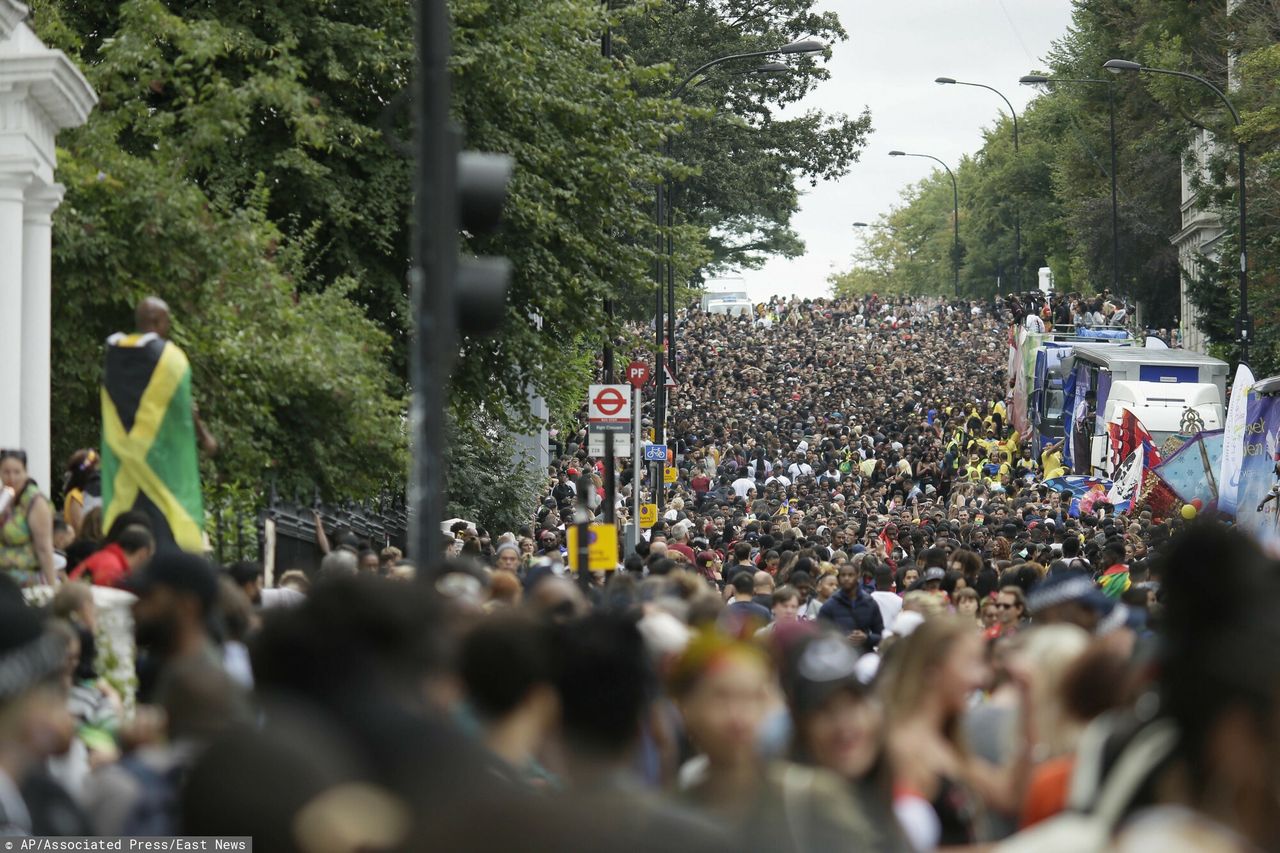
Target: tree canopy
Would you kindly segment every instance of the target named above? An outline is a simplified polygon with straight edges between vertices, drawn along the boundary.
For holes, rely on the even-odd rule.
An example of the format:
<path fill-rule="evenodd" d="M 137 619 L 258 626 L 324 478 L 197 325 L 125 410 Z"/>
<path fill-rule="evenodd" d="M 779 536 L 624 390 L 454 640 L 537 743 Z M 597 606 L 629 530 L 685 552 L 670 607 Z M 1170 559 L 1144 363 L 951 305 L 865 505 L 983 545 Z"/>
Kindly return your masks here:
<path fill-rule="evenodd" d="M 225 447 L 206 473 L 211 483 L 257 483 L 274 471 L 283 490 L 319 488 L 326 497 L 363 497 L 405 480 L 408 334 L 406 285 L 412 167 L 396 141 L 410 136 L 406 104 L 413 59 L 411 4 L 401 0 L 359 0 L 345 4 L 209 2 L 33 0 L 33 25 L 42 38 L 77 61 L 102 98 L 86 126 L 63 134 L 59 176 L 69 189 L 55 220 L 55 452 L 96 442 L 101 344 L 107 333 L 129 326 L 135 299 L 155 292 L 175 306 L 175 337 L 191 355 L 203 412 Z M 529 392 L 547 397 L 557 418 L 576 408 L 606 337 L 652 310 L 653 189 L 663 179 L 676 182 L 679 215 L 672 234 L 681 282 L 704 267 L 757 264 L 768 255 L 801 250 L 788 222 L 796 207 L 795 180 L 837 176 L 851 165 L 869 129 L 868 116 L 780 115 L 826 76 L 820 57 L 792 58 L 793 71 L 779 77 L 744 76 L 741 63 L 694 83 L 680 102 L 669 97 L 680 76 L 710 57 L 815 36 L 834 42 L 844 35 L 835 14 L 814 12 L 812 0 L 769 4 L 647 2 L 610 10 L 591 0 L 454 0 L 454 110 L 469 148 L 511 153 L 517 164 L 503 232 L 480 241 L 464 234 L 467 250 L 507 256 L 516 269 L 501 336 L 464 340 L 451 392 L 459 422 L 518 423 Z M 607 25 L 615 34 L 613 59 L 601 57 L 598 38 Z M 602 308 L 607 297 L 623 308 L 611 329 Z"/>
<path fill-rule="evenodd" d="M 1118 162 L 1118 295 L 1138 302 L 1149 326 L 1176 324 L 1181 273 L 1172 239 L 1182 228 L 1181 166 L 1199 129 L 1228 144 L 1218 147 L 1207 175 L 1193 183 L 1202 201 L 1218 214 L 1227 233 L 1204 261 L 1204 275 L 1190 286 L 1209 336 L 1230 356 L 1235 334 L 1237 229 L 1234 138 L 1248 142 L 1250 154 L 1251 297 L 1256 333 L 1254 360 L 1272 372 L 1277 366 L 1276 295 L 1277 148 L 1280 116 L 1276 39 L 1280 32 L 1280 13 L 1269 0 L 1242 0 L 1229 16 L 1225 2 L 1174 4 L 1151 0 L 1076 3 L 1071 29 L 1047 55 L 1048 68 L 1029 69 L 1056 78 L 1099 82 L 1049 83 L 1019 118 L 1021 151 L 1013 153 L 1011 122 L 1003 116 L 987 130 L 982 148 L 955 166 L 960 188 L 963 295 L 982 296 L 1018 289 L 1012 280 L 1014 212 L 1021 214 L 1024 288 L 1034 287 L 1036 267 L 1051 267 L 1058 291 L 1112 289 L 1113 261 L 1111 226 L 1109 110 L 1114 103 Z M 886 216 L 851 271 L 832 277 L 836 288 L 867 281 L 868 270 L 887 278 L 884 289 L 943 294 L 951 263 L 945 236 L 952 223 L 943 203 L 946 178 L 941 172 L 904 191 L 901 203 Z M 1101 66 L 1110 58 L 1132 58 L 1147 65 L 1201 74 L 1226 90 L 1229 50 L 1239 51 L 1231 97 L 1243 115 L 1239 132 L 1214 94 L 1199 84 L 1154 74 L 1109 75 Z"/>

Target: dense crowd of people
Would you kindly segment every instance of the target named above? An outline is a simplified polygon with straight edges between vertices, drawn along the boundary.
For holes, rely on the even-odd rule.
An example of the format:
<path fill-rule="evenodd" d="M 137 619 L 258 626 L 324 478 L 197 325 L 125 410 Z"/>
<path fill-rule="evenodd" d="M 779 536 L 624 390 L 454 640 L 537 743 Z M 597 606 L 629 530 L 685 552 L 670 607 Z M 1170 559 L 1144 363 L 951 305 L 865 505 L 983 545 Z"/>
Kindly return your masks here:
<path fill-rule="evenodd" d="M 255 562 L 224 566 L 160 547 L 145 514 L 125 513 L 102 532 L 88 452 L 68 463 L 68 496 L 46 548 L 29 534 L 8 539 L 0 585 L 0 831 L 11 834 L 251 835 L 265 850 L 599 850 L 920 851 L 994 843 L 1010 850 L 1266 850 L 1280 847 L 1274 811 L 1280 792 L 1280 572 L 1252 543 L 1222 525 L 1096 510 L 1077 512 L 1043 481 L 1063 473 L 1056 447 L 1034 455 L 1007 423 L 1007 337 L 1027 306 L 873 298 L 768 302 L 749 317 L 684 313 L 666 434 L 675 451 L 676 482 L 622 464 L 611 509 L 602 461 L 588 454 L 585 432 L 558 439 L 545 493 L 527 526 L 499 533 L 462 520 L 449 525 L 448 557 L 416 568 L 395 550 L 317 525 L 326 554 L 317 572 L 270 575 Z M 662 504 L 658 519 L 611 572 L 572 574 L 565 535 L 579 504 L 625 524 L 634 489 Z M 96 608 L 131 592 L 137 678 L 114 679 Z M 30 485 L 22 458 L 4 453 L 0 475 L 13 496 L 2 520 L 17 528 L 52 506 Z"/>

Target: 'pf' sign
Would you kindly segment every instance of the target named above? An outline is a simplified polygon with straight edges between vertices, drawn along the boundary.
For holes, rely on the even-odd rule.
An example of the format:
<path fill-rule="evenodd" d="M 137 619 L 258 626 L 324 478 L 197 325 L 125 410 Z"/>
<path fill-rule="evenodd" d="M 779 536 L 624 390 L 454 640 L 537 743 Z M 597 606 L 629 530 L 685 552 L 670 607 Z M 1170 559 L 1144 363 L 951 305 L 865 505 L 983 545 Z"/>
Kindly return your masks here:
<path fill-rule="evenodd" d="M 639 361 L 633 361 L 628 365 L 627 372 L 627 379 L 633 388 L 642 388 L 647 382 L 650 375 L 650 368 L 646 363 Z"/>

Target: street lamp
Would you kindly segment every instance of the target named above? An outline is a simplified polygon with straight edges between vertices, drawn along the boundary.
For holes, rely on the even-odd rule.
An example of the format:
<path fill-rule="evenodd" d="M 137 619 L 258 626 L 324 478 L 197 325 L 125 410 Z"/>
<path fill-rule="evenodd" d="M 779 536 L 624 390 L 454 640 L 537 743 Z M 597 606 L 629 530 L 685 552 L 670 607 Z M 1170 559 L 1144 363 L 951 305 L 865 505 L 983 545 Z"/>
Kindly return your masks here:
<path fill-rule="evenodd" d="M 691 82 L 703 72 L 717 65 L 734 60 L 779 55 L 803 55 L 823 52 L 827 47 L 822 41 L 815 39 L 805 39 L 792 42 L 776 48 L 725 55 L 709 61 L 695 68 L 673 91 L 670 97 L 674 99 L 680 97 Z M 776 66 L 782 63 L 771 63 Z"/>
<path fill-rule="evenodd" d="M 658 257 L 655 261 L 655 277 L 657 286 L 655 328 L 657 348 L 655 378 L 655 443 L 665 444 L 666 393 L 666 359 L 664 343 L 670 333 L 671 347 L 674 355 L 674 324 L 675 318 L 673 266 L 668 259 L 666 288 L 668 292 L 669 331 L 664 331 L 663 310 L 664 295 L 663 254 L 673 255 L 673 247 L 669 237 L 664 239 L 662 228 L 669 214 L 665 183 L 659 183 L 656 192 L 655 222 L 658 226 Z M 802 39 L 772 48 L 724 55 L 705 62 L 689 73 L 671 93 L 671 99 L 678 99 L 698 76 L 715 66 L 737 60 L 785 55 L 803 55 L 823 52 L 827 47 L 822 41 L 815 39 Z M 660 480 L 656 480 L 656 501 L 660 509 L 665 503 L 665 496 Z M 772 73 L 783 63 L 767 63 L 754 70 L 763 73 Z M 664 154 L 669 157 L 671 141 L 669 137 L 664 141 Z"/>
<path fill-rule="evenodd" d="M 1252 325 L 1248 306 L 1246 188 L 1245 142 L 1237 141 L 1239 198 L 1238 212 L 1239 222 L 1239 316 L 1237 320 L 1237 331 L 1240 343 L 1242 363 L 1249 363 L 1249 339 Z M 1181 71 L 1149 67 L 1130 60 L 1110 59 L 1102 66 L 1113 73 L 1130 72 L 1161 74 L 1195 81 L 1210 89 L 1227 107 L 1237 128 L 1241 125 L 1240 115 L 1223 91 L 1204 77 Z"/>
<path fill-rule="evenodd" d="M 1056 84 L 1062 83 L 1087 85 L 1094 84 L 1107 86 L 1109 117 L 1111 213 L 1112 225 L 1113 271 L 1113 292 L 1119 294 L 1119 262 L 1117 174 L 1117 148 L 1115 126 L 1114 86 L 1111 81 L 1093 78 L 1062 78 L 1043 75 L 1024 75 L 1019 82 L 1025 85 Z"/>
<path fill-rule="evenodd" d="M 891 150 L 888 155 L 892 157 L 914 157 L 931 159 L 940 164 L 946 171 L 950 178 L 953 185 L 953 250 L 952 255 L 954 295 L 959 297 L 959 280 L 960 258 L 958 222 L 958 185 L 954 174 L 944 161 L 932 155 L 905 152 L 900 150 Z"/>
<path fill-rule="evenodd" d="M 937 84 L 951 85 L 961 85 L 986 89 L 996 94 L 1005 102 L 1009 109 L 1013 124 L 1013 135 L 1015 155 L 1019 154 L 1019 129 L 1017 116 L 1012 104 L 1004 94 L 995 88 L 985 84 L 961 81 L 948 77 L 939 77 L 934 80 Z M 1022 270 L 1020 216 L 1020 207 L 1015 198 L 1015 270 L 1016 290 L 1020 291 L 1022 286 Z"/>
<path fill-rule="evenodd" d="M 667 335 L 668 347 L 666 356 L 672 375 L 676 375 L 676 340 L 675 317 L 674 250 L 671 230 L 674 226 L 674 189 L 667 186 L 664 201 L 664 221 L 668 230 L 665 239 L 666 271 L 666 289 Z M 785 63 L 775 61 L 761 64 L 736 76 L 750 76 L 764 77 L 773 76 L 788 72 L 793 67 Z M 705 76 L 693 83 L 688 88 L 695 89 L 712 78 Z M 664 152 L 668 158 L 671 154 L 670 140 L 664 141 Z"/>
<path fill-rule="evenodd" d="M 861 228 L 870 227 L 869 223 L 858 221 L 852 223 L 852 227 Z"/>

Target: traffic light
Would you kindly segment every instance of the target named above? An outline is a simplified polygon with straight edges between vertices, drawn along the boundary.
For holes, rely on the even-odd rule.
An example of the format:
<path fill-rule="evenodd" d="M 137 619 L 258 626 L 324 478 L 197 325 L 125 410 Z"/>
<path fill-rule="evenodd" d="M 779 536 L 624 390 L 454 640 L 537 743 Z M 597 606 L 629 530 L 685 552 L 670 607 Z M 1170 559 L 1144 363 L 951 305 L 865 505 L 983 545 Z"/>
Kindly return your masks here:
<path fill-rule="evenodd" d="M 513 168 L 513 159 L 508 155 L 492 154 L 464 151 L 458 155 L 456 180 L 458 225 L 460 231 L 474 236 L 493 232 L 499 225 Z M 498 329 L 505 314 L 505 305 L 511 270 L 510 262 L 504 257 L 463 257 L 458 260 L 456 273 L 455 302 L 458 327 L 462 332 L 475 335 L 491 334 Z"/>
<path fill-rule="evenodd" d="M 446 422 L 450 402 L 448 384 L 458 352 L 458 333 L 487 334 L 496 330 L 504 317 L 510 266 L 506 259 L 458 257 L 460 234 L 485 235 L 498 226 L 512 171 L 511 157 L 458 151 L 460 135 L 450 120 L 450 18 L 447 0 L 417 0 L 415 27 L 417 62 L 413 92 L 414 153 L 415 157 L 412 262 L 408 277 L 415 324 L 410 365 L 413 392 L 410 413 L 413 459 L 409 485 L 412 552 L 423 581 L 433 580 L 441 569 L 443 537 L 440 527 L 447 503 L 447 476 L 444 452 L 449 439 Z"/>

